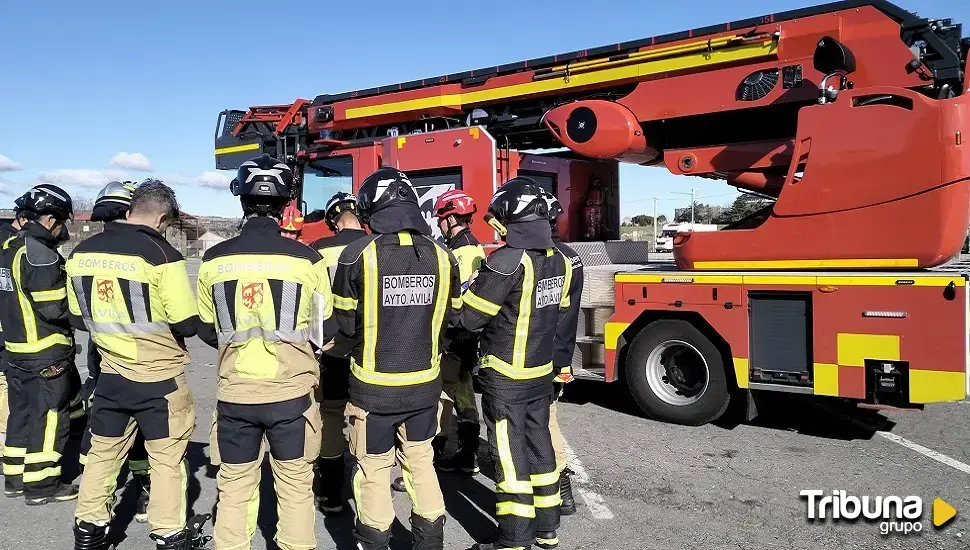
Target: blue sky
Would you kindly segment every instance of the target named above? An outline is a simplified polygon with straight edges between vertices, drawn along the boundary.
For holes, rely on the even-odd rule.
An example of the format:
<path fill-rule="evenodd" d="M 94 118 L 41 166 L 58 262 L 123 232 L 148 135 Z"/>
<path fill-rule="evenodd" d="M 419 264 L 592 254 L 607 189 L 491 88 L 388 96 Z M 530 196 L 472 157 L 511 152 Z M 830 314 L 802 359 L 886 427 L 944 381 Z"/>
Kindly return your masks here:
<path fill-rule="evenodd" d="M 104 182 L 124 176 L 139 180 L 150 175 L 175 183 L 184 209 L 195 214 L 235 216 L 239 210 L 226 185 L 232 174 L 214 169 L 213 138 L 217 114 L 221 109 L 290 102 L 296 98 L 389 84 L 667 33 L 813 5 L 812 0 L 753 0 L 743 3 L 703 0 L 655 1 L 491 0 L 485 10 L 449 0 L 283 3 L 208 0 L 152 2 L 110 1 L 78 2 L 7 1 L 0 4 L 0 174 L 0 207 L 36 181 L 58 182 L 77 195 L 94 196 Z M 724 183 L 669 175 L 665 170 L 626 166 L 621 175 L 622 216 L 652 211 L 651 197 L 660 197 L 659 210 L 669 216 L 674 207 L 688 205 L 688 198 L 673 192 L 689 192 L 692 185 L 703 202 L 728 203 L 735 191 Z M 963 0 L 897 0 L 897 4 L 928 17 L 951 17 L 970 26 L 970 2 Z M 499 28 L 510 37 L 497 39 Z"/>

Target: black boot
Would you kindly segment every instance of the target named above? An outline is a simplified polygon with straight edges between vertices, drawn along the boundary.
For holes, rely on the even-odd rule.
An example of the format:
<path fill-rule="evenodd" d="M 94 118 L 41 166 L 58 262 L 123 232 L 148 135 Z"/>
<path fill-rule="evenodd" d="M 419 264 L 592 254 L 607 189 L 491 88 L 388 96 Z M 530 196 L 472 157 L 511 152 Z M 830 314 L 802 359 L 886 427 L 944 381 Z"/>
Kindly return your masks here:
<path fill-rule="evenodd" d="M 344 481 L 344 458 L 342 454 L 340 457 L 328 459 L 319 458 L 317 462 L 320 475 L 320 487 L 319 492 L 320 496 L 319 505 L 320 510 L 326 515 L 339 515 L 345 513 L 345 505 L 342 496 Z"/>
<path fill-rule="evenodd" d="M 150 495 L 150 490 L 151 484 L 149 475 L 139 474 L 134 476 L 134 481 L 138 491 L 138 499 L 136 505 L 136 512 L 134 518 L 138 523 L 144 523 L 148 521 L 148 507 Z"/>
<path fill-rule="evenodd" d="M 441 460 L 437 467 L 444 472 L 459 472 L 468 475 L 473 475 L 479 473 L 479 467 L 477 461 L 477 453 L 479 442 L 479 438 L 480 428 L 479 424 L 471 422 L 459 422 L 457 430 L 459 442 L 459 447 L 457 452 L 454 456 Z"/>
<path fill-rule="evenodd" d="M 9 478 L 5 478 L 4 483 L 4 492 L 5 496 L 9 498 L 13 498 L 22 497 L 24 493 L 23 484 L 19 479 L 17 481 L 13 481 Z"/>
<path fill-rule="evenodd" d="M 406 492 L 406 487 L 403 480 L 403 477 L 397 477 L 391 484 L 392 490 L 398 492 Z"/>
<path fill-rule="evenodd" d="M 181 530 L 166 536 L 161 536 L 153 534 L 148 535 L 156 544 L 156 550 L 206 550 L 211 537 L 204 535 L 202 527 L 207 520 L 211 518 L 211 514 L 200 514 L 190 518 L 186 527 Z"/>
<path fill-rule="evenodd" d="M 56 489 L 51 493 L 45 496 L 25 496 L 25 503 L 29 506 L 36 506 L 78 499 L 79 490 L 78 485 L 72 485 L 60 483 Z"/>
<path fill-rule="evenodd" d="M 576 506 L 571 487 L 570 476 L 573 473 L 567 467 L 561 472 L 560 479 L 560 490 L 562 503 L 560 509 L 560 515 L 565 516 L 571 515 L 576 513 Z"/>
<path fill-rule="evenodd" d="M 556 531 L 536 531 L 536 545 L 543 550 L 551 550 L 557 548 L 559 545 L 559 540 Z"/>
<path fill-rule="evenodd" d="M 355 537 L 358 541 L 358 548 L 361 550 L 389 550 L 390 531 L 380 531 L 362 524 L 358 519 L 355 529 Z"/>
<path fill-rule="evenodd" d="M 107 539 L 107 526 L 101 526 L 82 521 L 76 522 L 73 530 L 74 534 L 74 550 L 108 550 Z"/>
<path fill-rule="evenodd" d="M 441 516 L 433 522 L 412 513 L 411 519 L 413 542 L 413 550 L 443 550 L 444 542 L 444 534 L 445 516 Z"/>

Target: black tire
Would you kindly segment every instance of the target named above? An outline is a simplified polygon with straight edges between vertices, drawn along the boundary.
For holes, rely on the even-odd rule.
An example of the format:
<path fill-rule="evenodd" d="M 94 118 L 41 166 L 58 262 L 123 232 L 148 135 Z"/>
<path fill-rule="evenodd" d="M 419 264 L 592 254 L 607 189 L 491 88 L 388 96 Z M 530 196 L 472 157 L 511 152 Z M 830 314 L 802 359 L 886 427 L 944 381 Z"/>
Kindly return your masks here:
<path fill-rule="evenodd" d="M 695 426 L 710 423 L 722 416 L 730 405 L 730 395 L 721 353 L 713 343 L 699 330 L 687 321 L 677 320 L 657 320 L 644 327 L 634 338 L 627 353 L 624 366 L 626 379 L 631 395 L 645 414 L 658 421 Z M 690 403 L 672 404 L 654 389 L 649 382 L 647 363 L 652 351 L 672 345 L 671 350 L 682 349 L 687 354 L 686 359 L 691 362 L 695 373 L 701 372 L 706 363 L 706 387 L 682 395 L 695 399 Z M 703 362 L 696 359 L 698 353 Z"/>

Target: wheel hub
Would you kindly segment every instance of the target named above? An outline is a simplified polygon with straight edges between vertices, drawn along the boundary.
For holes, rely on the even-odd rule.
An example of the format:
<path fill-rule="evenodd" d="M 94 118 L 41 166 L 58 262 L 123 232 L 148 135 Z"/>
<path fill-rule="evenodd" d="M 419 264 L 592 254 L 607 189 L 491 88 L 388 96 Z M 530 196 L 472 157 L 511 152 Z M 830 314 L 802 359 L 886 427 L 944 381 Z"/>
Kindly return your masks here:
<path fill-rule="evenodd" d="M 690 343 L 679 340 L 670 340 L 659 345 L 648 355 L 646 366 L 647 381 L 655 395 L 666 403 L 676 406 L 687 406 L 699 400 L 704 394 L 708 386 L 710 373 L 707 363 L 700 351 Z"/>

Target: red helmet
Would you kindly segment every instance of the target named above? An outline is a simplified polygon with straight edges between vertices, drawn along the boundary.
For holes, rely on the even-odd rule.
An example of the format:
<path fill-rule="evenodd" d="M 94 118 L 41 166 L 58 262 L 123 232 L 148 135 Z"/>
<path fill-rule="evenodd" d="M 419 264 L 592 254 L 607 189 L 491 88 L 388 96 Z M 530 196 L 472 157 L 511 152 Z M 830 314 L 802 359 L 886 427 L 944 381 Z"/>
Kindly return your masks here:
<path fill-rule="evenodd" d="M 297 232 L 302 230 L 304 223 L 304 219 L 300 210 L 296 207 L 295 203 L 292 203 L 284 209 L 280 223 L 280 228 L 286 231 Z"/>
<path fill-rule="evenodd" d="M 434 207 L 434 215 L 439 218 L 443 218 L 450 215 L 471 215 L 477 213 L 477 207 L 472 197 L 460 190 L 455 189 L 447 191 L 439 196 Z"/>

